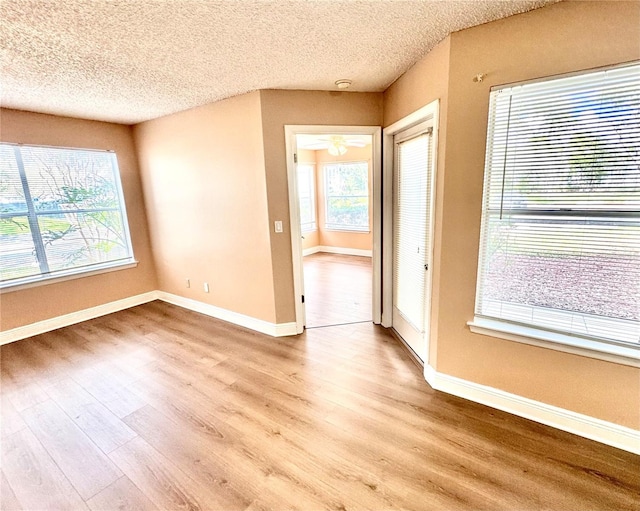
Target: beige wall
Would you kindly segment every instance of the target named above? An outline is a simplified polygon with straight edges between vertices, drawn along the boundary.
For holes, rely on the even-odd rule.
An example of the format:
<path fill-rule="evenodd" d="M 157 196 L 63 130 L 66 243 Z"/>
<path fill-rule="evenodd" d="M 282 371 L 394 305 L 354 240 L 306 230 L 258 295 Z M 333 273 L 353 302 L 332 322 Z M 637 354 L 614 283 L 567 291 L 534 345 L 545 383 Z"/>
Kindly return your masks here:
<path fill-rule="evenodd" d="M 382 122 L 382 93 L 331 92 L 275 90 L 260 90 L 262 113 L 262 125 L 264 140 L 265 168 L 266 172 L 269 218 L 271 225 L 274 220 L 283 220 L 284 234 L 275 234 L 271 230 L 271 249 L 276 307 L 276 315 L 278 323 L 295 321 L 292 254 L 290 234 L 284 125 L 347 125 L 380 126 Z"/>
<path fill-rule="evenodd" d="M 446 119 L 441 118 L 440 137 L 446 137 L 446 146 L 439 146 L 437 230 L 434 267 L 435 293 L 432 321 L 436 329 L 430 352 L 437 357 L 430 362 L 441 372 L 633 428 L 640 429 L 640 370 L 629 367 L 471 333 L 465 323 L 473 319 L 489 92 L 491 86 L 640 59 L 640 2 L 576 2 L 570 1 L 452 34 L 449 44 L 449 76 L 446 95 Z M 385 95 L 385 125 L 441 93 L 441 83 L 433 78 L 447 66 L 431 54 L 392 86 Z M 488 76 L 481 84 L 471 80 L 479 72 Z"/>
<path fill-rule="evenodd" d="M 268 217 L 260 102 L 260 94 L 256 92 L 218 102 L 137 125 L 134 130 L 143 181 L 159 281 L 161 290 L 270 322 L 275 322 L 274 294 Z M 203 286 L 207 281 L 211 291 L 205 294 Z M 191 279 L 191 288 L 186 287 L 186 278 Z"/>
<path fill-rule="evenodd" d="M 0 139 L 4 142 L 110 150 L 114 150 L 117 156 L 126 206 L 134 255 L 139 262 L 136 268 L 116 271 L 83 278 L 29 288 L 24 290 L 1 293 L 0 300 L 1 329 L 6 330 L 96 306 L 156 289 L 155 271 L 151 253 L 139 173 L 132 137 L 131 128 L 127 126 L 3 109 L 0 112 Z"/>

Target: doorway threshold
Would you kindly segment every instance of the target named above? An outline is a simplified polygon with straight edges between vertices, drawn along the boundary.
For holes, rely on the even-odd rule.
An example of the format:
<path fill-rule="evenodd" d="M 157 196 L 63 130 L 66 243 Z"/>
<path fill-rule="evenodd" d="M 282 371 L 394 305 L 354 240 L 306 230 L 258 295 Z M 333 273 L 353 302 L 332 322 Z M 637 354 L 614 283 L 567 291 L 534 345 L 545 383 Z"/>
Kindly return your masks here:
<path fill-rule="evenodd" d="M 349 325 L 355 324 L 372 323 L 372 320 L 364 320 L 362 321 L 358 321 L 339 323 L 324 325 L 313 326 L 309 327 L 305 327 L 305 330 L 324 328 Z"/>

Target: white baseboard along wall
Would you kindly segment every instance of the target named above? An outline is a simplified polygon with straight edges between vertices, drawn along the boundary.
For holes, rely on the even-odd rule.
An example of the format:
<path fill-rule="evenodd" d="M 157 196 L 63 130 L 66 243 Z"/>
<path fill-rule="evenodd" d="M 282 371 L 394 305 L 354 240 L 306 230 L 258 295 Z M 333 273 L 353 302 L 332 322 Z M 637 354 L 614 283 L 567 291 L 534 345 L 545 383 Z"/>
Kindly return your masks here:
<path fill-rule="evenodd" d="M 640 454 L 640 431 L 534 400 L 521 396 L 438 372 L 433 367 L 426 365 L 424 373 L 425 379 L 433 389 L 444 392 L 558 429 L 633 453 Z"/>
<path fill-rule="evenodd" d="M 328 253 L 340 254 L 345 255 L 351 255 L 368 257 L 372 257 L 372 250 L 357 249 L 337 247 L 325 246 L 315 246 L 307 249 L 303 249 L 303 256 L 306 256 L 321 252 Z"/>

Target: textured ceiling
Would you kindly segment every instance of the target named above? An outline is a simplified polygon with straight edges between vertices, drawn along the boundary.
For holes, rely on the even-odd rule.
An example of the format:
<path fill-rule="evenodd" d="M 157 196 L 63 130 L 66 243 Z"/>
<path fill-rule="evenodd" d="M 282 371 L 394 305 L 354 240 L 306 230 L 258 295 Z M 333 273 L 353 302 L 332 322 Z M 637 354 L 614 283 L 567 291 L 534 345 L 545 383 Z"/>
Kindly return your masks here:
<path fill-rule="evenodd" d="M 5 107 L 131 124 L 257 89 L 288 89 L 333 90 L 336 79 L 347 78 L 353 80 L 352 91 L 382 91 L 451 32 L 535 8 L 558 0 L 455 0 L 35 0 L 0 0 L 0 26 L 1 104 Z"/>

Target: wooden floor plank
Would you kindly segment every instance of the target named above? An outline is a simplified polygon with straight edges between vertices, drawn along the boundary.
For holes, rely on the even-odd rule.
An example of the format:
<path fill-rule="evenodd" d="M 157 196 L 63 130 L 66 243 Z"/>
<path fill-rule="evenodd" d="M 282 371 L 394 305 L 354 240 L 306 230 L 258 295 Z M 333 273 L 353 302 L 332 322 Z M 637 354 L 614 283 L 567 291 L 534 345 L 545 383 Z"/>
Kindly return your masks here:
<path fill-rule="evenodd" d="M 127 511 L 154 511 L 159 509 L 135 486 L 128 477 L 123 476 L 109 486 L 87 501 L 89 508 L 93 511 L 108 511 L 112 510 Z"/>
<path fill-rule="evenodd" d="M 9 400 L 16 410 L 20 412 L 48 400 L 49 396 L 39 383 L 33 381 L 28 383 L 10 387 L 11 388 L 5 388 L 5 392 Z"/>
<path fill-rule="evenodd" d="M 226 499 L 222 499 L 206 485 L 198 484 L 181 470 L 175 464 L 152 447 L 141 436 L 136 438 L 112 452 L 109 456 L 142 492 L 160 509 L 184 509 L 193 510 L 226 509 L 223 505 Z"/>
<path fill-rule="evenodd" d="M 85 434 L 104 452 L 108 453 L 135 437 L 136 433 L 73 380 L 67 378 L 47 388 L 47 392 L 58 405 Z"/>
<path fill-rule="evenodd" d="M 0 509 L 4 511 L 19 511 L 23 510 L 23 509 L 8 482 L 5 477 L 4 472 L 0 472 Z"/>
<path fill-rule="evenodd" d="M 64 473 L 84 499 L 91 497 L 108 486 L 123 475 L 113 464 L 70 419 L 51 399 L 50 400 L 23 411 L 23 417 L 30 428 L 55 462 Z"/>
<path fill-rule="evenodd" d="M 26 425 L 21 416 L 5 393 L 0 396 L 0 425 L 1 437 L 4 437 L 26 428 Z"/>
<path fill-rule="evenodd" d="M 2 440 L 2 470 L 16 497 L 24 510 L 78 510 L 87 509 L 81 497 L 44 448 L 30 430 L 26 429 L 15 433 Z"/>
<path fill-rule="evenodd" d="M 73 379 L 95 398 L 120 419 L 144 406 L 147 404 L 128 388 L 128 385 L 132 383 L 129 375 L 117 370 L 116 368 L 109 364 L 99 364 L 90 367 L 83 371 L 79 371 L 73 374 Z"/>
<path fill-rule="evenodd" d="M 205 424 L 194 425 L 193 421 L 175 421 L 150 406 L 146 406 L 124 419 L 133 429 L 158 451 L 165 453 L 175 464 L 203 486 L 208 486 L 216 495 L 222 509 L 245 509 L 258 495 L 251 493 L 252 488 L 238 477 L 232 477 L 232 470 L 239 476 L 238 472 L 224 461 L 226 456 L 226 447 L 218 429 L 210 427 L 201 427 Z M 202 450 L 202 445 L 212 444 L 220 447 L 216 449 Z"/>

